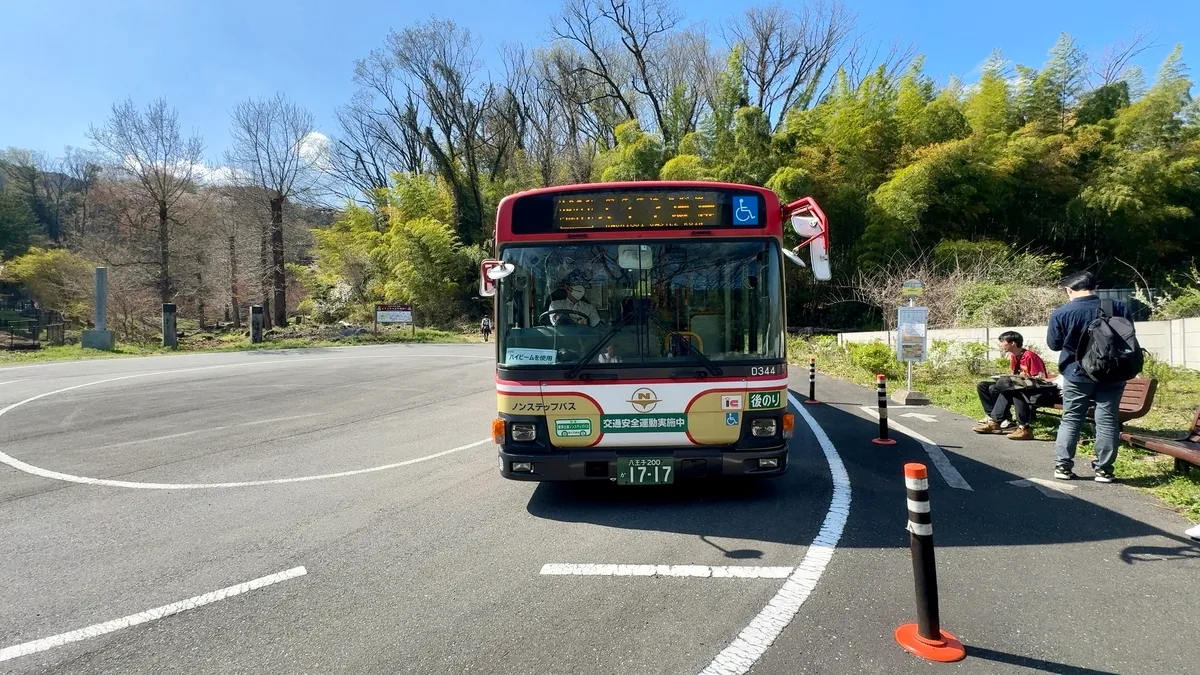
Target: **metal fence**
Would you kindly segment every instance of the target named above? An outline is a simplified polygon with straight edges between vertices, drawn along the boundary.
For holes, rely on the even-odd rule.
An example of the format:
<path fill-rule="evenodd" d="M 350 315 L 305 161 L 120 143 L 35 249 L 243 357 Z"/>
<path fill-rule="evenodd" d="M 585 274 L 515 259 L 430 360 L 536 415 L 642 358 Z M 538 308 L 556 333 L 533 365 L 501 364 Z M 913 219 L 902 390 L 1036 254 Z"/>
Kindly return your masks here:
<path fill-rule="evenodd" d="M 37 349 L 44 345 L 61 346 L 65 343 L 65 318 L 60 312 L 38 308 L 29 300 L 0 300 L 0 310 L 4 310 L 4 315 L 0 317 L 0 348 L 11 350 Z"/>

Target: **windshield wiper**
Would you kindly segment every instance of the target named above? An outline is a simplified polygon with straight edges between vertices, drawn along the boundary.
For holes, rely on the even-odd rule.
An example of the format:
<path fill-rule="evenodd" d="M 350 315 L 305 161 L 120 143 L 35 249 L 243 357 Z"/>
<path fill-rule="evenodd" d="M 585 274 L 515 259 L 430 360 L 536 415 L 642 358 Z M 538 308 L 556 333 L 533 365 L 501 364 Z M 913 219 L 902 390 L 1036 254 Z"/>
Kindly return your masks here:
<path fill-rule="evenodd" d="M 573 379 L 579 376 L 580 373 L 608 342 L 627 325 L 630 315 L 625 315 L 618 322 L 614 324 L 607 334 L 602 337 L 565 375 L 565 379 Z"/>

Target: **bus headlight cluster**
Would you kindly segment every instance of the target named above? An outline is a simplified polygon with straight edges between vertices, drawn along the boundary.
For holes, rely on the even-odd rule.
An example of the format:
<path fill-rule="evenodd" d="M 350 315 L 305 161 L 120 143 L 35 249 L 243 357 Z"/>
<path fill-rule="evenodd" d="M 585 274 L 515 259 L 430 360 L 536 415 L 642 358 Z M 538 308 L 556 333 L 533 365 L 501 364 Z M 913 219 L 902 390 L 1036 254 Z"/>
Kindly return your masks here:
<path fill-rule="evenodd" d="M 774 437 L 777 431 L 777 423 L 775 419 L 756 419 L 751 422 L 751 431 L 753 436 L 758 437 Z"/>
<path fill-rule="evenodd" d="M 512 423 L 511 428 L 512 440 L 520 442 L 530 442 L 535 440 L 537 436 L 536 425 L 532 423 Z"/>

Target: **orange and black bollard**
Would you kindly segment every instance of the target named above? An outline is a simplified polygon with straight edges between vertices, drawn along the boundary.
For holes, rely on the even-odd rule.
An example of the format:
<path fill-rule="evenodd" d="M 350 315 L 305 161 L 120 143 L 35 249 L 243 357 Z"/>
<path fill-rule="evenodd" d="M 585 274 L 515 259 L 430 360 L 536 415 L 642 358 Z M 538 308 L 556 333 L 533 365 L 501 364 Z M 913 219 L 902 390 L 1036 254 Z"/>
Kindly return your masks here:
<path fill-rule="evenodd" d="M 889 438 L 888 429 L 886 378 L 885 374 L 877 374 L 877 381 L 878 412 L 879 420 L 879 428 L 878 437 L 872 440 L 873 443 L 883 445 L 895 445 L 897 441 Z"/>
<path fill-rule="evenodd" d="M 932 530 L 927 466 L 919 463 L 906 463 L 904 467 L 908 509 L 908 524 L 917 608 L 917 623 L 904 624 L 895 631 L 895 639 L 906 650 L 922 658 L 942 662 L 961 661 L 966 655 L 963 645 L 951 634 L 941 629 L 940 622 L 936 571 Z"/>
<path fill-rule="evenodd" d="M 807 404 L 815 404 L 819 403 L 815 396 L 816 372 L 816 360 L 815 355 L 811 355 L 809 363 L 809 391 L 808 398 L 803 402 Z"/>

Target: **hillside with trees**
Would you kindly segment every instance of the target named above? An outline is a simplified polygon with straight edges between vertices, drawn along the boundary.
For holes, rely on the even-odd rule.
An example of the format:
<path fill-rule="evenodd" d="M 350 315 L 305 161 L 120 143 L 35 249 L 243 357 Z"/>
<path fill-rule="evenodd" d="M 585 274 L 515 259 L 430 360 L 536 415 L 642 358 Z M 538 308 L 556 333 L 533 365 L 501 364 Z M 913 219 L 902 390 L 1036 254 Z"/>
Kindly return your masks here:
<path fill-rule="evenodd" d="M 203 141 L 182 131 L 179 113 L 160 100 L 144 108 L 122 102 L 92 128 L 93 150 L 67 149 L 61 160 L 10 148 L 0 161 L 0 251 L 6 260 L 65 248 L 73 265 L 60 282 L 93 264 L 109 265 L 131 327 L 165 300 L 203 321 L 244 322 L 249 304 L 264 304 L 278 326 L 297 312 L 325 321 L 364 319 L 374 301 L 414 301 L 422 322 L 446 325 L 477 317 L 486 306 L 472 295 L 476 262 L 490 253 L 496 205 L 505 194 L 536 187 L 592 181 L 674 179 L 728 181 L 768 186 L 786 201 L 810 193 L 820 201 L 831 220 L 835 282 L 817 286 L 791 274 L 789 323 L 847 328 L 877 324 L 894 297 L 870 291 L 908 269 L 955 282 L 947 306 L 981 308 L 938 317 L 941 324 L 996 320 L 989 307 L 1024 307 L 1018 299 L 1049 285 L 1063 268 L 1095 270 L 1107 286 L 1167 289 L 1155 304 L 1165 313 L 1200 314 L 1194 262 L 1200 247 L 1200 105 L 1192 97 L 1181 45 L 1170 49 L 1153 75 L 1130 64 L 1154 44 L 1145 35 L 1091 53 L 1063 34 L 1040 65 L 1013 64 L 995 50 L 972 81 L 936 82 L 926 74 L 917 47 L 875 45 L 865 39 L 856 17 L 838 2 L 757 6 L 719 26 L 693 27 L 679 7 L 660 0 L 568 0 L 548 22 L 550 41 L 534 45 L 486 45 L 451 20 L 433 18 L 391 31 L 385 43 L 351 64 L 357 93 L 336 110 L 337 127 L 318 134 L 311 114 L 281 95 L 242 103 L 230 114 L 233 142 L 216 169 L 205 164 Z M 499 67 L 484 69 L 483 52 L 499 51 Z M 1046 300 L 1019 317 L 1032 322 Z"/>

